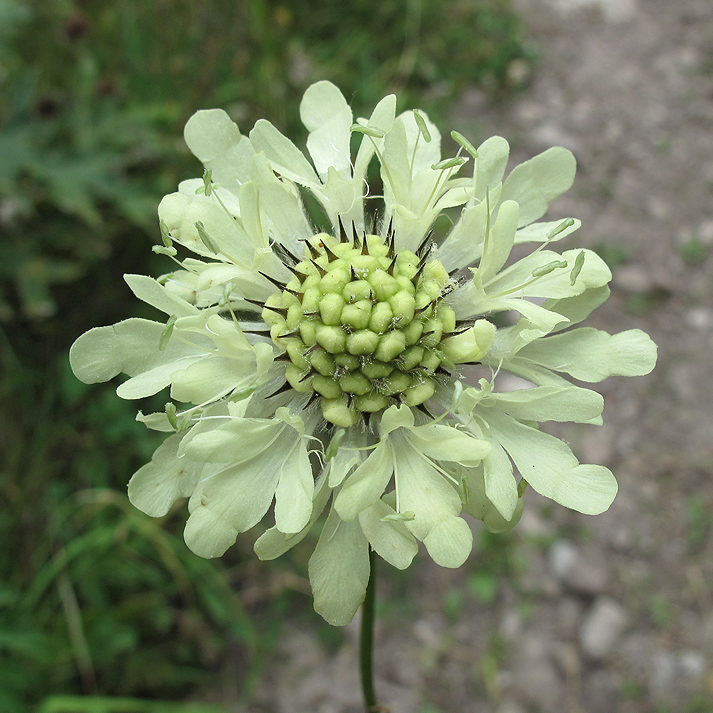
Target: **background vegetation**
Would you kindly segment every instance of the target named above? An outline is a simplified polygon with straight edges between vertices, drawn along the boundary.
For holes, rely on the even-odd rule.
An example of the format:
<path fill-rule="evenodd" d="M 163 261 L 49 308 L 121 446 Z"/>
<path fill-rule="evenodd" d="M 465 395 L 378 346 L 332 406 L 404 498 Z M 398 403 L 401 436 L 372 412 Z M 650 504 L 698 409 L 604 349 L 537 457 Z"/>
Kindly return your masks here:
<path fill-rule="evenodd" d="M 403 108 L 417 104 L 437 116 L 465 86 L 480 85 L 494 96 L 511 90 L 532 56 L 507 0 L 355 0 L 343 6 L 323 0 L 271 2 L 264 0 L 121 0 L 95 3 L 78 0 L 0 0 L 0 387 L 0 617 L 0 712 L 24 713 L 43 701 L 42 713 L 119 710 L 99 696 L 173 700 L 220 698 L 220 670 L 226 660 L 239 668 L 240 695 L 246 700 L 259 682 L 262 662 L 277 640 L 281 615 L 312 616 L 304 581 L 307 552 L 298 550 L 289 561 L 256 567 L 247 542 L 217 563 L 193 557 L 181 540 L 183 511 L 159 523 L 130 508 L 123 492 L 129 475 L 149 458 L 157 442 L 134 418 L 136 409 L 163 408 L 163 404 L 122 403 L 110 386 L 85 387 L 73 378 L 65 357 L 72 341 L 86 329 L 143 313 L 119 277 L 125 272 L 162 273 L 167 267 L 149 249 L 158 239 L 155 209 L 161 197 L 201 169 L 182 144 L 182 125 L 196 109 L 222 105 L 245 130 L 264 115 L 300 142 L 297 102 L 308 84 L 324 77 L 337 82 L 358 112 L 364 112 L 388 91 L 399 90 Z M 149 704 L 122 700 L 121 711 L 160 712 Z M 492 592 L 492 581 L 479 581 L 473 591 Z M 204 704 L 189 709 L 194 713 L 216 710 Z M 325 641 L 338 634 L 323 626 Z"/>

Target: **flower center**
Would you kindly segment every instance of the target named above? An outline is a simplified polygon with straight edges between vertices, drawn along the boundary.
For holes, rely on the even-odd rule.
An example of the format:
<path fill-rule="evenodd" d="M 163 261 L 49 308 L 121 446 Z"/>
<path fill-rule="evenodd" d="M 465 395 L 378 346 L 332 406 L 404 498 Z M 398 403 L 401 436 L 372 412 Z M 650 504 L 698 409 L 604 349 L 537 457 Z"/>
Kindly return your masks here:
<path fill-rule="evenodd" d="M 288 360 L 285 377 L 290 386 L 298 392 L 312 392 L 320 401 L 325 420 L 342 427 L 354 425 L 363 414 L 381 411 L 394 402 L 418 407 L 434 395 L 436 384 L 433 375 L 442 365 L 449 366 L 467 360 L 474 352 L 456 348 L 458 332 L 454 310 L 441 302 L 453 288 L 453 283 L 441 262 L 430 257 L 430 249 L 421 257 L 410 251 L 394 252 L 393 242 L 374 235 L 367 235 L 350 242 L 320 232 L 307 241 L 304 260 L 289 268 L 294 276 L 285 287 L 269 296 L 262 313 L 274 343 L 286 352 Z"/>

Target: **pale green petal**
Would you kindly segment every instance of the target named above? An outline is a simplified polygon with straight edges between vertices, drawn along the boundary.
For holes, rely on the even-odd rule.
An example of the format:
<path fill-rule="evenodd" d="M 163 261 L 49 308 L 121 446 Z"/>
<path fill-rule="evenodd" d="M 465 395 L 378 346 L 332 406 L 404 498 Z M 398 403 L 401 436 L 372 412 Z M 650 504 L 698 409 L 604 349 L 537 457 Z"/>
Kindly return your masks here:
<path fill-rule="evenodd" d="M 522 475 L 537 492 L 565 506 L 586 514 L 598 514 L 607 510 L 617 493 L 617 483 L 611 472 L 602 466 L 580 465 L 567 445 L 555 437 L 525 425 L 503 414 L 489 413 L 487 420 L 494 436 L 506 450 Z"/>
<path fill-rule="evenodd" d="M 394 466 L 398 508 L 399 513 L 413 512 L 416 517 L 405 525 L 419 539 L 423 541 L 430 531 L 445 521 L 459 514 L 461 509 L 460 498 L 454 487 L 446 478 L 434 468 L 432 464 L 411 445 L 405 436 L 396 433 L 390 437 L 394 444 L 395 462 Z"/>
<path fill-rule="evenodd" d="M 375 107 L 369 119 L 358 119 L 357 123 L 377 129 L 387 133 L 392 129 L 395 120 L 396 96 L 392 94 L 383 98 Z M 354 166 L 354 180 L 359 183 L 365 178 L 368 166 L 379 144 L 383 140 L 363 135 L 357 154 Z"/>
<path fill-rule="evenodd" d="M 168 315 L 187 316 L 198 314 L 199 310 L 193 305 L 168 290 L 156 280 L 148 276 L 136 274 L 125 274 L 124 279 L 136 297 L 156 308 Z"/>
<path fill-rule="evenodd" d="M 70 365 L 77 378 L 86 383 L 95 383 L 107 381 L 122 372 L 133 377 L 145 374 L 149 376 L 124 388 L 125 393 L 133 394 L 125 398 L 153 395 L 170 383 L 171 374 L 203 355 L 197 348 L 174 339 L 170 340 L 163 351 L 159 351 L 159 341 L 166 328 L 165 324 L 134 318 L 109 326 L 91 329 L 76 340 L 70 350 Z"/>
<path fill-rule="evenodd" d="M 525 226 L 543 216 L 552 201 L 566 191 L 572 186 L 576 170 L 576 160 L 570 151 L 562 147 L 553 147 L 514 168 L 505 181 L 500 198 L 501 203 L 507 200 L 515 200 L 520 206 L 519 227 Z"/>
<path fill-rule="evenodd" d="M 515 244 L 520 244 L 528 242 L 556 242 L 570 235 L 581 227 L 581 221 L 577 219 L 571 219 L 573 224 L 556 233 L 554 236 L 550 237 L 551 233 L 562 225 L 564 221 L 560 220 L 533 223 L 517 230 L 515 237 Z"/>
<path fill-rule="evenodd" d="M 411 430 L 406 437 L 414 446 L 428 457 L 435 460 L 441 460 L 460 463 L 465 466 L 475 465 L 490 454 L 491 447 L 489 443 L 450 426 L 434 424 Z"/>
<path fill-rule="evenodd" d="M 306 91 L 300 105 L 300 118 L 310 133 L 307 140 L 307 146 L 315 166 L 322 180 L 326 180 L 328 169 L 332 167 L 345 178 L 351 175 L 351 166 L 349 145 L 351 136 L 352 112 L 341 92 L 335 85 L 327 81 L 313 83 Z"/>
<path fill-rule="evenodd" d="M 413 412 L 409 407 L 404 405 L 400 406 L 391 406 L 382 414 L 380 428 L 382 437 L 386 437 L 386 435 L 398 428 L 412 428 L 415 422 Z"/>
<path fill-rule="evenodd" d="M 364 534 L 377 554 L 393 566 L 399 569 L 406 569 L 411 563 L 418 551 L 418 545 L 416 540 L 403 523 L 385 520 L 383 518 L 395 515 L 395 510 L 380 499 L 376 504 L 362 511 L 359 515 L 359 522 Z"/>
<path fill-rule="evenodd" d="M 496 406 L 521 421 L 552 421 L 602 424 L 601 414 L 604 406 L 603 396 L 589 389 L 574 387 L 542 386 L 505 393 L 493 394 Z"/>
<path fill-rule="evenodd" d="M 304 248 L 299 242 L 312 236 L 314 232 L 305 216 L 301 201 L 298 194 L 294 193 L 280 180 L 275 175 L 262 154 L 253 162 L 252 179 L 259 195 L 259 203 L 256 207 L 267 220 L 269 235 L 273 236 L 279 243 L 284 244 L 292 251 L 297 251 Z M 241 191 L 241 208 L 244 195 Z"/>
<path fill-rule="evenodd" d="M 194 463 L 185 458 L 177 457 L 177 449 L 182 436 L 175 435 L 166 439 L 153 454 L 151 462 L 141 467 L 132 477 L 128 486 L 128 496 L 132 504 L 144 513 L 153 517 L 160 517 L 168 513 L 175 501 L 191 495 L 200 476 L 203 464 Z"/>
<path fill-rule="evenodd" d="M 606 301 L 610 294 L 610 289 L 606 284 L 599 287 L 585 290 L 583 293 L 567 298 L 546 300 L 542 305 L 547 309 L 559 313 L 568 319 L 570 323 L 563 323 L 554 330 L 555 332 L 564 327 L 580 323 L 590 315 L 595 309 Z"/>
<path fill-rule="evenodd" d="M 491 455 L 483 461 L 483 472 L 484 494 L 488 502 L 505 520 L 510 521 L 512 518 L 518 503 L 517 484 L 510 460 L 504 450 L 497 442 L 493 440 Z M 485 519 L 491 508 L 489 507 L 480 519 Z"/>
<path fill-rule="evenodd" d="M 478 155 L 476 162 L 474 199 L 484 201 L 487 193 L 492 201 L 496 200 L 493 191 L 502 180 L 509 156 L 509 144 L 503 137 L 495 136 L 489 138 L 478 147 Z M 491 202 L 492 207 L 496 203 Z"/>
<path fill-rule="evenodd" d="M 285 428 L 285 424 L 279 421 L 268 419 L 238 418 L 229 420 L 203 433 L 193 432 L 187 437 L 183 449 L 188 458 L 202 462 L 227 463 L 240 463 L 250 459 L 269 449 Z"/>
<path fill-rule="evenodd" d="M 352 470 L 360 465 L 367 456 L 369 452 L 355 449 L 366 446 L 366 435 L 358 430 L 350 427 L 347 431 L 334 458 L 328 463 L 329 481 L 330 488 L 335 488 L 341 484 L 346 477 Z"/>
<path fill-rule="evenodd" d="M 250 139 L 256 152 L 264 152 L 266 156 L 276 171 L 285 177 L 300 184 L 319 185 L 319 180 L 312 167 L 300 150 L 287 138 L 282 134 L 267 120 L 259 119 L 250 133 Z"/>
<path fill-rule="evenodd" d="M 452 568 L 460 567 L 465 561 L 472 550 L 473 540 L 472 533 L 468 525 L 462 518 L 453 516 L 443 521 L 430 530 L 423 541 L 432 559 L 441 566 Z"/>
<path fill-rule="evenodd" d="M 441 245 L 438 250 L 438 256 L 447 271 L 467 266 L 473 263 L 481 256 L 486 229 L 489 216 L 485 202 L 483 202 L 464 209 L 459 220 Z"/>
<path fill-rule="evenodd" d="M 331 490 L 327 485 L 326 477 L 322 477 L 316 482 L 311 519 L 300 532 L 292 534 L 283 533 L 274 526 L 270 528 L 259 537 L 255 543 L 254 549 L 259 559 L 264 560 L 271 560 L 280 556 L 303 540 L 321 514 L 331 494 Z"/>
<path fill-rule="evenodd" d="M 369 546 L 358 521 L 346 522 L 341 520 L 333 508 L 325 524 L 314 552 L 309 561 L 308 571 L 314 598 L 314 608 L 329 624 L 340 626 L 347 624 L 352 620 L 359 606 L 363 602 L 370 573 L 368 550 Z"/>
<path fill-rule="evenodd" d="M 393 452 L 389 441 L 382 441 L 371 453 L 368 457 L 346 480 L 335 500 L 334 507 L 342 519 L 350 521 L 366 508 L 375 504 L 383 493 L 391 477 L 393 470 Z"/>
<path fill-rule="evenodd" d="M 174 369 L 171 375 L 171 397 L 179 402 L 199 404 L 219 398 L 235 390 L 243 390 L 253 384 L 255 380 L 255 359 L 254 352 L 250 350 L 243 359 L 230 358 L 214 355 L 205 356 L 184 369 Z"/>
<path fill-rule="evenodd" d="M 286 533 L 297 533 L 303 529 L 309 521 L 312 513 L 312 502 L 314 491 L 314 480 L 305 442 L 296 432 L 292 431 L 296 442 L 285 459 L 280 472 L 280 477 L 275 494 L 275 522 L 279 530 Z"/>
<path fill-rule="evenodd" d="M 158 207 L 159 217 L 165 224 L 173 239 L 200 255 L 215 257 L 216 253 L 209 245 L 214 245 L 217 250 L 236 264 L 248 266 L 253 250 L 241 225 L 215 200 L 200 196 L 189 196 L 182 193 L 171 193 L 162 199 Z M 201 236 L 197 224 L 202 225 L 202 233 L 208 236 L 210 243 L 206 244 L 205 238 Z"/>
<path fill-rule="evenodd" d="M 235 541 L 238 534 L 249 529 L 258 523 L 266 513 L 273 499 L 280 467 L 279 456 L 267 452 L 243 463 L 230 467 L 214 476 L 203 489 L 199 503 L 191 513 L 184 531 L 184 537 L 187 545 L 197 555 L 207 558 L 221 556 Z"/>
<path fill-rule="evenodd" d="M 238 127 L 223 110 L 219 109 L 200 110 L 188 120 L 184 130 L 184 138 L 190 150 L 203 164 L 206 168 L 212 170 L 212 180 L 233 193 L 237 193 L 239 185 L 249 179 L 250 165 L 255 152 L 247 138 L 241 135 Z"/>
<path fill-rule="evenodd" d="M 519 353 L 519 357 L 554 370 L 567 373 L 577 379 L 587 382 L 598 382 L 613 375 L 636 376 L 648 374 L 655 366 L 657 348 L 648 335 L 639 330 L 630 330 L 613 335 L 603 331 L 591 328 L 578 328 L 573 330 L 538 340 L 524 347 Z"/>
<path fill-rule="evenodd" d="M 482 280 L 484 284 L 500 270 L 507 260 L 513 247 L 515 234 L 518 225 L 519 207 L 515 201 L 505 201 L 500 207 L 496 220 L 490 227 L 490 231 L 479 266 Z"/>
<path fill-rule="evenodd" d="M 191 356 L 153 367 L 129 379 L 117 387 L 116 392 L 119 397 L 128 400 L 143 398 L 154 395 L 173 382 L 174 374 L 180 373 L 202 358 L 198 356 Z"/>
<path fill-rule="evenodd" d="M 495 298 L 506 293 L 510 293 L 518 297 L 522 296 L 544 298 L 567 298 L 593 288 L 599 288 L 610 281 L 611 273 L 606 264 L 596 253 L 588 250 L 570 250 L 560 254 L 545 249 L 536 253 L 532 253 L 511 266 L 486 284 L 486 292 Z M 584 262 L 580 272 L 572 285 L 571 274 L 578 256 L 584 253 Z M 556 267 L 547 273 L 534 279 L 532 273 L 551 264 L 566 262 L 566 266 Z"/>

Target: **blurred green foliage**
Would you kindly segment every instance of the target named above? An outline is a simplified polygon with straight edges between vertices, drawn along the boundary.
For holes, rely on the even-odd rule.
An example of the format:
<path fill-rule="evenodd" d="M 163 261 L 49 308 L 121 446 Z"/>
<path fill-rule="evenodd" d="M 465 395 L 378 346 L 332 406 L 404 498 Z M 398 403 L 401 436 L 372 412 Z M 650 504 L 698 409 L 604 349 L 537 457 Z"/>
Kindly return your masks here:
<path fill-rule="evenodd" d="M 219 563 L 200 560 L 181 541 L 182 513 L 156 522 L 131 509 L 122 492 L 130 474 L 150 458 L 157 436 L 134 421 L 135 411 L 163 409 L 163 403 L 126 403 L 117 398 L 111 386 L 83 386 L 69 372 L 66 355 L 71 342 L 88 328 L 143 313 L 119 277 L 124 272 L 160 273 L 168 267 L 147 248 L 158 239 L 155 209 L 161 197 L 201 169 L 182 144 L 182 125 L 196 109 L 222 105 L 245 131 L 262 115 L 300 142 L 298 102 L 306 86 L 321 78 L 334 80 L 361 115 L 388 91 L 399 91 L 403 108 L 417 104 L 437 117 L 465 86 L 478 85 L 495 95 L 512 90 L 533 58 L 508 0 L 357 0 L 341 5 L 325 0 L 270 2 L 266 0 L 117 0 L 111 3 L 75 0 L 0 0 L 0 404 L 0 536 L 6 545 L 0 555 L 0 712 L 25 713 L 44 699 L 49 707 L 74 701 L 56 695 L 84 694 L 89 708 L 102 696 L 180 699 L 217 686 L 209 678 L 237 646 L 238 682 L 245 697 L 259 678 L 261 661 L 279 639 L 279 618 L 295 607 L 281 592 L 303 590 L 306 554 L 297 551 L 290 562 L 302 576 L 278 577 L 280 562 L 261 566 L 259 580 L 239 547 Z M 474 584 L 474 597 L 491 598 L 495 580 Z M 270 589 L 246 604 L 246 580 L 253 590 Z"/>

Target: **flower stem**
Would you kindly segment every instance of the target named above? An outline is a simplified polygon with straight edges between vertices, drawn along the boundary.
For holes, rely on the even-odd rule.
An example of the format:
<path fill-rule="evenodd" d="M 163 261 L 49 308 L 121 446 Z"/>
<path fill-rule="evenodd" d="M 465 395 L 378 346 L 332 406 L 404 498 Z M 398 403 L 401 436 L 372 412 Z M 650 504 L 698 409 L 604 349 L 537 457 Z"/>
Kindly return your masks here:
<path fill-rule="evenodd" d="M 360 669 L 362 689 L 366 713 L 378 710 L 374 685 L 373 668 L 373 641 L 375 613 L 376 556 L 371 547 L 369 552 L 370 574 L 364 601 L 362 605 L 360 640 Z"/>

